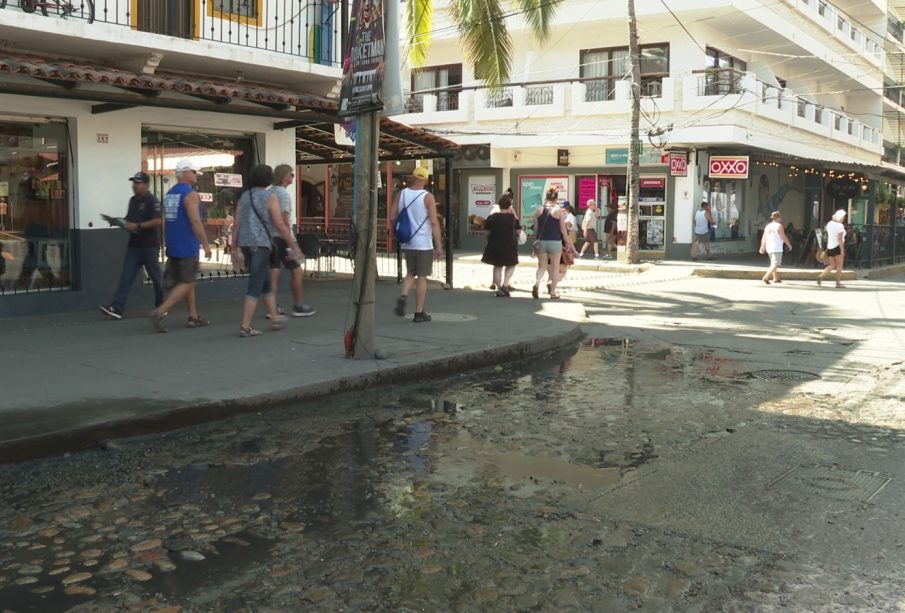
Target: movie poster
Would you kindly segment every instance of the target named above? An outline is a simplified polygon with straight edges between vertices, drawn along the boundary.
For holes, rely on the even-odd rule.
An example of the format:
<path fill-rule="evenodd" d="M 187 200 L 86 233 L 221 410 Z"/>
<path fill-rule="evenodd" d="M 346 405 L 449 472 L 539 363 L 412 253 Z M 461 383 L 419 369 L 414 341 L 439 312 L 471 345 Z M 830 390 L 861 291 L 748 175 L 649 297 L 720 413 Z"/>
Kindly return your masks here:
<path fill-rule="evenodd" d="M 339 116 L 346 117 L 379 108 L 375 103 L 381 91 L 384 66 L 385 41 L 382 4 L 382 0 L 353 0 L 349 31 L 349 48 L 344 59 Z"/>

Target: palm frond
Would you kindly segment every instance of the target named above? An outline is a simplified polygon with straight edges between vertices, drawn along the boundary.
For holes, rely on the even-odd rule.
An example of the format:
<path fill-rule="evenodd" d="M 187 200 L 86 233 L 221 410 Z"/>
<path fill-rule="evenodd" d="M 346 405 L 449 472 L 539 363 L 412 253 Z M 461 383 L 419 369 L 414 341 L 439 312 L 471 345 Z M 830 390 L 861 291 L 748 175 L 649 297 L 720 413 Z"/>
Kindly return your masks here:
<path fill-rule="evenodd" d="M 413 67 L 419 67 L 425 65 L 431 41 L 431 31 L 433 19 L 433 0 L 408 0 L 406 15 L 406 38 L 408 42 L 408 53 L 409 61 Z"/>
<path fill-rule="evenodd" d="M 517 0 L 517 5 L 525 20 L 531 29 L 536 39 L 540 42 L 545 41 L 549 35 L 550 26 L 555 15 L 556 11 L 562 0 Z"/>
<path fill-rule="evenodd" d="M 450 4 L 450 11 L 459 32 L 464 53 L 482 79 L 492 91 L 499 91 L 501 84 L 508 80 L 511 72 L 512 56 L 512 41 L 505 22 L 505 17 L 500 0 L 453 0 Z"/>

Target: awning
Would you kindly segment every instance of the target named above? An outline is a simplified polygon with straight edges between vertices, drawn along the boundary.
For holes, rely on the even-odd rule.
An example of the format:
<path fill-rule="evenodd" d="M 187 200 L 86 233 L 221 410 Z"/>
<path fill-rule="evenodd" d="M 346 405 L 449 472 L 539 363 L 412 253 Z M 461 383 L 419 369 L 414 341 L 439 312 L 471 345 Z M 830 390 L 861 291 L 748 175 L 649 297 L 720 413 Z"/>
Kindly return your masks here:
<path fill-rule="evenodd" d="M 339 122 L 337 101 L 324 97 L 251 82 L 232 82 L 195 75 L 165 73 L 145 74 L 109 67 L 61 59 L 0 52 L 0 93 L 87 101 L 94 102 L 91 113 L 100 114 L 136 107 L 156 107 L 274 118 L 282 120 L 274 124 L 274 129 L 296 129 L 298 163 L 323 163 L 348 162 L 354 160 L 354 148 L 336 143 L 333 126 Z M 380 123 L 380 157 L 384 160 L 447 157 L 459 146 L 444 138 L 383 118 Z"/>

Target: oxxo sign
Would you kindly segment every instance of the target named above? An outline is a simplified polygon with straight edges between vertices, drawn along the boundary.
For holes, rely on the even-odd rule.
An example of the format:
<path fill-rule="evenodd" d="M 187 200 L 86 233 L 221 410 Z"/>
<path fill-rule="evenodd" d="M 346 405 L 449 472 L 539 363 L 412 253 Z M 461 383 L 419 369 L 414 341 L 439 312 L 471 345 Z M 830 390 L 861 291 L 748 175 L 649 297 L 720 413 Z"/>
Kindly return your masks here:
<path fill-rule="evenodd" d="M 687 176 L 688 158 L 686 153 L 670 153 L 669 157 L 670 175 L 676 177 L 682 177 Z"/>
<path fill-rule="evenodd" d="M 709 177 L 712 179 L 716 178 L 737 179 L 744 179 L 748 178 L 749 168 L 749 156 L 711 156 L 709 164 Z"/>

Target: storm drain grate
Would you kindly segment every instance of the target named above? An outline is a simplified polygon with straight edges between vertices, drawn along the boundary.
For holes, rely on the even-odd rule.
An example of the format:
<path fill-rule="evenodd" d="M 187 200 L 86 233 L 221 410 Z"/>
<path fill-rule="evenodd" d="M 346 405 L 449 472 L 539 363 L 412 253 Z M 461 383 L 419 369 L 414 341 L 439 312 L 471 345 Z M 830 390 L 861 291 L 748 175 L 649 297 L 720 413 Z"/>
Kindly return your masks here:
<path fill-rule="evenodd" d="M 763 380 L 768 380 L 785 382 L 790 383 L 797 383 L 811 381 L 819 379 L 819 375 L 810 372 L 794 370 L 781 370 L 771 369 L 769 370 L 760 370 L 751 372 L 752 377 Z"/>
<path fill-rule="evenodd" d="M 869 471 L 851 471 L 831 466 L 819 465 L 799 465 L 783 475 L 769 486 L 769 488 L 796 494 L 814 495 L 836 500 L 868 502 L 878 494 L 892 479 L 888 475 Z"/>

